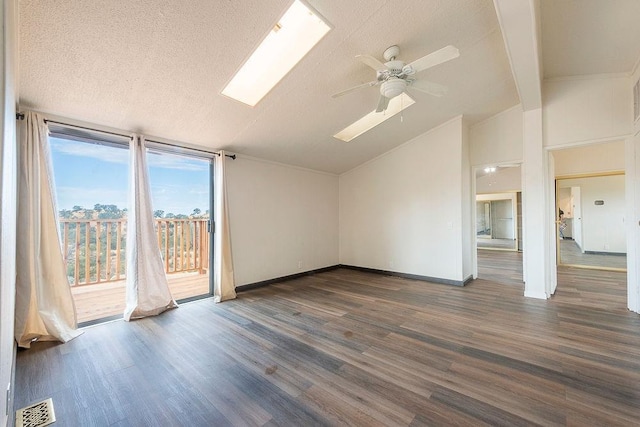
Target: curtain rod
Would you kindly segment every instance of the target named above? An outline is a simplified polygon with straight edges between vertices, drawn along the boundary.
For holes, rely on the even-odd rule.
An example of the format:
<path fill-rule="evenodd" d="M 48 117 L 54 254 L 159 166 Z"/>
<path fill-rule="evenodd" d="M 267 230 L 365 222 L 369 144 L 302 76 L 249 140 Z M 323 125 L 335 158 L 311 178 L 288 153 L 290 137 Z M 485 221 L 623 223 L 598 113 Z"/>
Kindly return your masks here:
<path fill-rule="evenodd" d="M 108 131 L 101 130 L 87 127 L 52 120 L 48 119 L 44 119 L 44 123 L 52 123 L 70 127 L 102 133 L 107 134 L 124 137 L 132 138 L 132 136 L 128 134 L 124 134 Z M 26 114 L 22 113 L 16 113 L 16 120 L 24 120 Z"/>
<path fill-rule="evenodd" d="M 107 131 L 100 130 L 82 126 L 51 120 L 45 118 L 44 122 L 46 123 L 50 123 L 57 124 L 70 127 L 86 130 L 117 136 L 126 137 L 132 140 L 132 136 L 130 135 Z"/>
<path fill-rule="evenodd" d="M 219 156 L 220 154 L 219 152 L 215 152 L 194 148 L 181 146 L 174 144 L 148 139 L 145 140 L 152 143 L 183 149 L 190 151 L 194 151 L 203 153 L 216 155 Z M 225 156 L 230 158 L 234 160 L 236 159 L 236 155 L 235 154 L 229 155 L 231 154 L 225 154 Z"/>
<path fill-rule="evenodd" d="M 132 136 L 130 135 L 107 131 L 99 130 L 87 127 L 80 126 L 62 122 L 45 119 L 44 122 L 47 123 L 53 123 L 77 128 L 86 130 L 108 134 L 112 135 L 132 138 Z M 147 140 L 147 141 L 158 144 L 190 150 L 196 151 L 209 154 L 213 154 L 218 156 L 221 154 L 218 152 L 213 152 L 192 148 L 180 146 L 164 142 L 157 141 L 151 140 Z M 25 113 L 16 113 L 16 120 L 23 120 L 25 117 Z M 225 156 L 234 160 L 238 157 L 234 154 L 226 154 Z"/>

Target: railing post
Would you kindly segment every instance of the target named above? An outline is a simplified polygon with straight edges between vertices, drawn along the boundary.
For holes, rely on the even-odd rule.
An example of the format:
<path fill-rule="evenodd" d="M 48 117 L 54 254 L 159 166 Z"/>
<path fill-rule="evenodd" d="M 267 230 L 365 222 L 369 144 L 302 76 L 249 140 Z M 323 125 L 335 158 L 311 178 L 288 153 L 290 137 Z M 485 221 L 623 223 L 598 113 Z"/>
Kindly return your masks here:
<path fill-rule="evenodd" d="M 117 237 L 116 246 L 116 280 L 120 280 L 121 260 L 121 251 L 122 229 L 122 222 L 120 219 L 117 224 L 116 239 Z"/>
<path fill-rule="evenodd" d="M 173 237 L 173 251 L 172 258 L 173 268 L 173 272 L 177 272 L 177 242 L 178 238 L 177 233 L 178 235 L 178 224 L 179 223 L 171 221 L 173 222 L 173 230 L 174 228 Z"/>
<path fill-rule="evenodd" d="M 85 249 L 85 278 L 84 282 L 85 284 L 89 283 L 90 279 L 90 261 L 91 253 L 89 244 L 90 240 L 90 222 L 85 223 L 85 245 L 84 243 Z"/>
<path fill-rule="evenodd" d="M 164 250 L 165 258 L 164 256 L 165 266 L 165 273 L 166 275 L 169 271 L 169 224 L 167 221 L 163 221 L 164 229 Z"/>
<path fill-rule="evenodd" d="M 101 234 L 101 222 L 97 220 L 96 225 L 96 282 L 100 284 L 101 278 L 101 244 L 100 240 Z"/>
<path fill-rule="evenodd" d="M 106 269 L 105 280 L 110 282 L 111 276 L 111 228 L 112 222 L 107 220 L 106 225 Z"/>
<path fill-rule="evenodd" d="M 205 230 L 203 230 L 205 223 L 202 219 L 198 223 L 198 271 L 200 274 L 204 274 L 204 258 L 202 258 L 203 253 L 202 249 L 204 245 L 203 246 L 203 241 Z"/>
<path fill-rule="evenodd" d="M 79 223 L 75 223 L 75 248 L 74 261 L 75 265 L 74 272 L 74 285 L 79 285 L 79 274 L 80 264 L 79 260 L 80 248 L 80 230 Z"/>
<path fill-rule="evenodd" d="M 63 246 L 64 248 L 63 257 L 65 265 L 66 267 L 68 260 L 68 251 L 69 253 L 68 246 L 68 237 L 69 227 L 67 222 L 64 222 L 63 225 Z"/>

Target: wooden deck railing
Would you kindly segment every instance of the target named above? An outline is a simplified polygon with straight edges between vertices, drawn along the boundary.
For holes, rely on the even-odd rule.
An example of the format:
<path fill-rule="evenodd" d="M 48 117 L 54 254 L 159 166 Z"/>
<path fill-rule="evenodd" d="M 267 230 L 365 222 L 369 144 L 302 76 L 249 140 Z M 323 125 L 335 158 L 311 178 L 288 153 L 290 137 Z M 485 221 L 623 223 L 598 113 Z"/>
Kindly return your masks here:
<path fill-rule="evenodd" d="M 127 219 L 100 219 L 96 220 L 62 219 L 60 221 L 64 260 L 67 267 L 67 275 L 72 286 L 87 285 L 122 280 L 126 277 L 126 241 Z M 166 274 L 185 272 L 193 272 L 206 273 L 209 267 L 209 246 L 208 219 L 170 219 L 160 218 L 155 220 L 157 239 L 164 264 Z"/>

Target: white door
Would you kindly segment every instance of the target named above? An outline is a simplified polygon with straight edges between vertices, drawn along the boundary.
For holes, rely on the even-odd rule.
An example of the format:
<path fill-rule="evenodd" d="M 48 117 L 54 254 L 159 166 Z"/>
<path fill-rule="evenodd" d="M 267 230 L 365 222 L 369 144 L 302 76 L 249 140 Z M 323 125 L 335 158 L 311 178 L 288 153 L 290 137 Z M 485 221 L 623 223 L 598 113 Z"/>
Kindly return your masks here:
<path fill-rule="evenodd" d="M 572 236 L 578 246 L 583 253 L 584 251 L 583 247 L 582 234 L 582 221 L 581 198 L 581 187 L 571 187 L 571 197 L 573 205 L 572 208 L 573 219 L 573 223 Z"/>

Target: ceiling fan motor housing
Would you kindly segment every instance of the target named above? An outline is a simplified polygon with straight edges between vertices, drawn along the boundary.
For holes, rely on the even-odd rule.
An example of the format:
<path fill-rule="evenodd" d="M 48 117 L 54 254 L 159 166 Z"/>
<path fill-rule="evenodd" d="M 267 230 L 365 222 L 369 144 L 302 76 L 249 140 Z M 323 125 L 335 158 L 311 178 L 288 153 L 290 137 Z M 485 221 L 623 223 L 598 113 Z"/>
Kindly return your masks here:
<path fill-rule="evenodd" d="M 405 64 L 403 61 L 397 60 L 391 60 L 393 61 L 386 62 L 385 65 L 390 72 L 395 75 L 402 73 L 403 67 L 404 69 Z"/>

